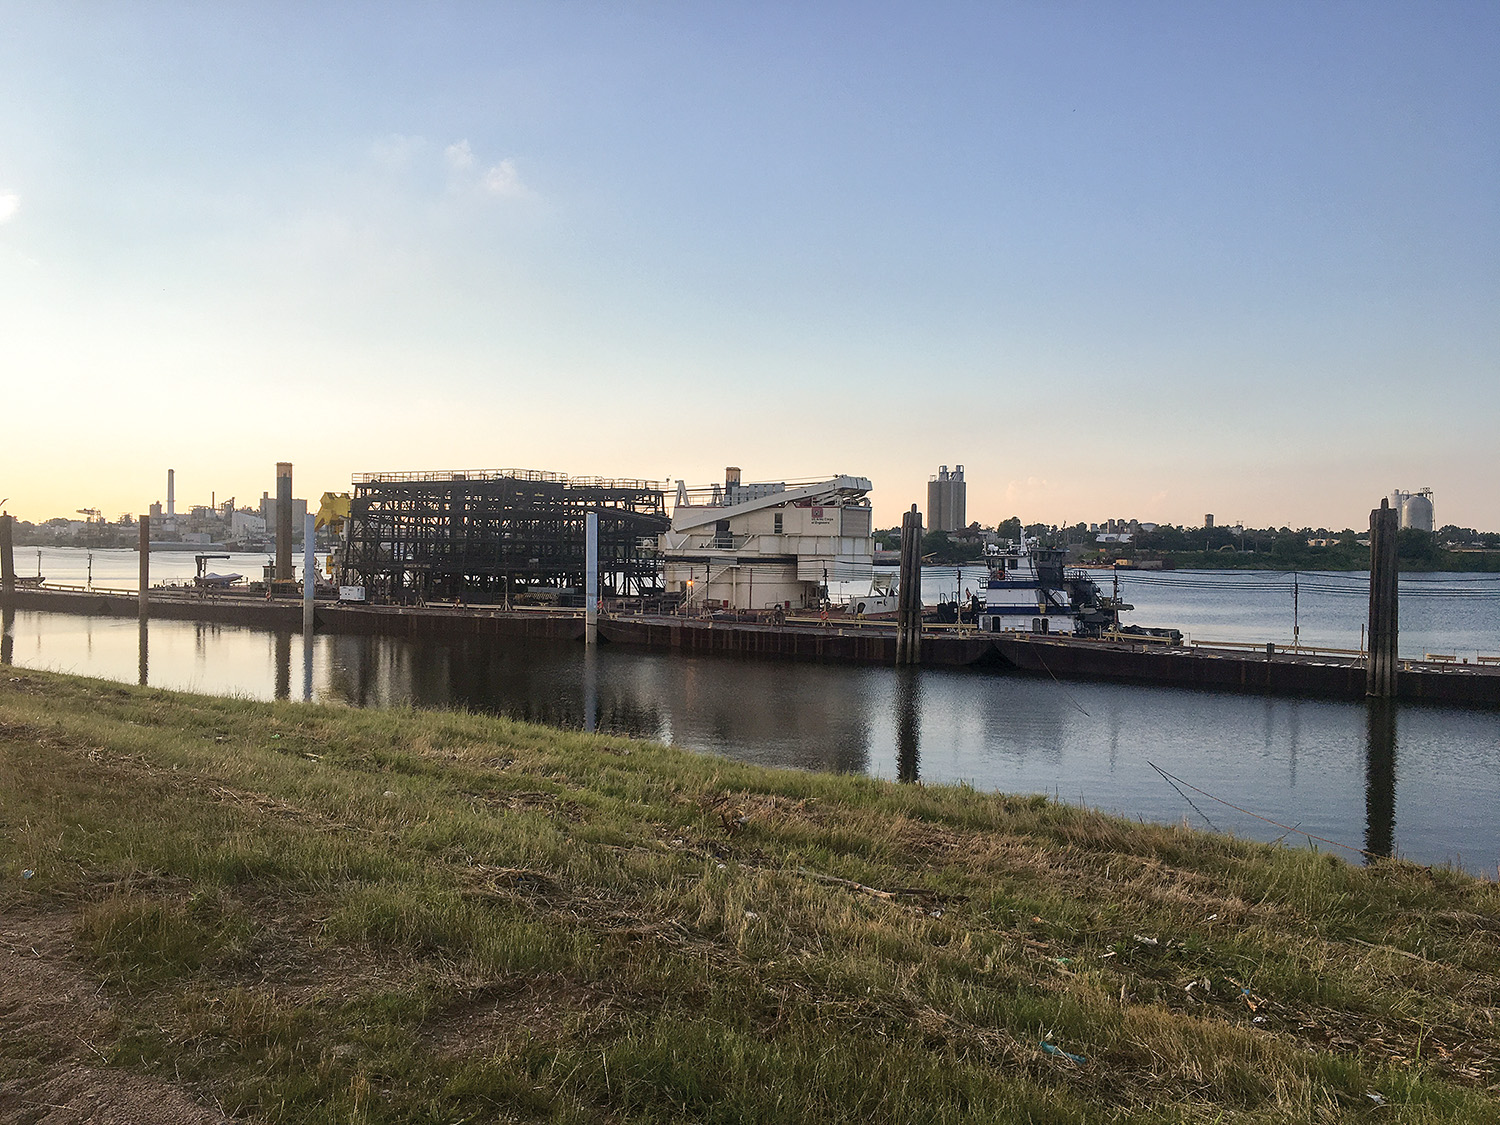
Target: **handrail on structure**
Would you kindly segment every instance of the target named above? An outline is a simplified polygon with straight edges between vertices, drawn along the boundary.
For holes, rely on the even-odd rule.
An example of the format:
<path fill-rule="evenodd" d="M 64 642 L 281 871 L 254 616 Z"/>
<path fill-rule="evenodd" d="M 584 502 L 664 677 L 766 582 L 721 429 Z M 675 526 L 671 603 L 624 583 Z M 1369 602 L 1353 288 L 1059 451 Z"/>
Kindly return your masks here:
<path fill-rule="evenodd" d="M 666 491 L 664 482 L 621 478 L 581 477 L 548 471 L 521 469 L 491 469 L 384 472 L 369 472 L 352 474 L 352 484 L 387 483 L 467 481 L 481 481 L 511 479 L 533 482 L 558 483 L 572 487 Z"/>
<path fill-rule="evenodd" d="M 1264 652 L 1267 643 L 1275 644 L 1275 652 L 1279 654 L 1332 655 L 1340 656 L 1363 657 L 1367 654 L 1364 650 L 1289 644 L 1285 645 L 1274 642 L 1247 642 L 1204 640 L 1193 639 L 1186 643 L 1192 647 L 1243 650 Z"/>
<path fill-rule="evenodd" d="M 1158 644 L 1166 646 L 1175 646 L 1181 642 L 1174 642 L 1171 638 L 1142 633 L 1127 633 L 1111 630 L 1101 632 L 1099 639 L 1108 641 L 1153 644 Z"/>

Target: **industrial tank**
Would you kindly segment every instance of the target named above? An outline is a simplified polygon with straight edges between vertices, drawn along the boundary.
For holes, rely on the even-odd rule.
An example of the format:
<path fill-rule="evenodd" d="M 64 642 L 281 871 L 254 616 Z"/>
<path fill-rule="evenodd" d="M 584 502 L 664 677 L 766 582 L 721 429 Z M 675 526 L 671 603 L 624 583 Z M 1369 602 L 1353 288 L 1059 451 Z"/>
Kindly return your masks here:
<path fill-rule="evenodd" d="M 1429 489 L 1405 498 L 1401 506 L 1401 528 L 1413 528 L 1428 532 L 1434 531 L 1434 511 Z"/>

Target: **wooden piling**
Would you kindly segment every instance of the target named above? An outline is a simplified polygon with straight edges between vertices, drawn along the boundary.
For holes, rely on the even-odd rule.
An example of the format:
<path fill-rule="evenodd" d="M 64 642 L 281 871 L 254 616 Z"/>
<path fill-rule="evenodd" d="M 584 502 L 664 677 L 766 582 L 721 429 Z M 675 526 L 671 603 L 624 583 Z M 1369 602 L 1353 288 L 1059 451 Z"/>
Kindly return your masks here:
<path fill-rule="evenodd" d="M 139 517 L 138 559 L 139 569 L 139 595 L 138 616 L 141 621 L 147 621 L 149 614 L 150 552 L 149 529 L 149 516 L 144 514 Z"/>
<path fill-rule="evenodd" d="M 277 488 L 275 541 L 276 545 L 275 566 L 275 580 L 290 582 L 294 577 L 291 545 L 293 532 L 292 509 L 292 463 L 282 462 L 276 465 L 276 484 Z"/>
<path fill-rule="evenodd" d="M 1388 499 L 1382 499 L 1380 508 L 1372 510 L 1370 524 L 1370 587 L 1368 627 L 1369 647 L 1366 668 L 1366 695 L 1378 698 L 1394 698 L 1396 694 L 1398 625 L 1398 511 L 1390 507 Z"/>
<path fill-rule="evenodd" d="M 910 510 L 903 514 L 898 589 L 896 665 L 915 665 L 921 662 L 921 561 L 922 517 L 914 503 Z"/>
<path fill-rule="evenodd" d="M 3 513 L 0 517 L 0 594 L 7 606 L 12 602 L 15 590 L 15 572 L 13 548 L 13 517 Z"/>

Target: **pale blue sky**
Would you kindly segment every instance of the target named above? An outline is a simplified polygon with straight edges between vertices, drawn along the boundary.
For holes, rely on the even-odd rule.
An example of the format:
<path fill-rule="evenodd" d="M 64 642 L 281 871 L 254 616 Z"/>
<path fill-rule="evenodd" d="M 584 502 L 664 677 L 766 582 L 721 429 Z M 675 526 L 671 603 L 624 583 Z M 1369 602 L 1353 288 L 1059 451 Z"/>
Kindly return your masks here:
<path fill-rule="evenodd" d="M 534 4 L 0 3 L 0 372 L 5 388 L 0 494 L 26 519 L 89 507 L 134 512 L 163 497 L 165 468 L 177 468 L 180 504 L 274 489 L 274 462 L 294 461 L 299 495 L 346 487 L 357 470 L 516 467 L 706 483 L 737 463 L 750 480 L 854 472 L 874 479 L 878 522 L 893 523 L 940 464 L 966 464 L 971 519 L 1200 521 L 1355 526 L 1390 488 L 1434 487 L 1438 520 L 1500 530 L 1500 3 Z"/>

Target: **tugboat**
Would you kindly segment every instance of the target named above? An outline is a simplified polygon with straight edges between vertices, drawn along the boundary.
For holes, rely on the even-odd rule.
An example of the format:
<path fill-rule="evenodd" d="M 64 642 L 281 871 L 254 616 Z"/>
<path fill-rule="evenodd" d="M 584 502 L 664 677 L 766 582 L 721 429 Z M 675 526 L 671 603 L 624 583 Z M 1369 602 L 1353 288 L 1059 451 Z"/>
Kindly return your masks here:
<path fill-rule="evenodd" d="M 1065 570 L 1063 550 L 1041 547 L 1036 539 L 1023 536 L 1019 546 L 987 555 L 991 573 L 982 606 L 978 612 L 979 628 L 986 632 L 1022 632 L 1097 637 L 1110 628 L 1118 628 L 1118 612 L 1134 608 L 1103 594 L 1097 584 L 1079 571 Z"/>

